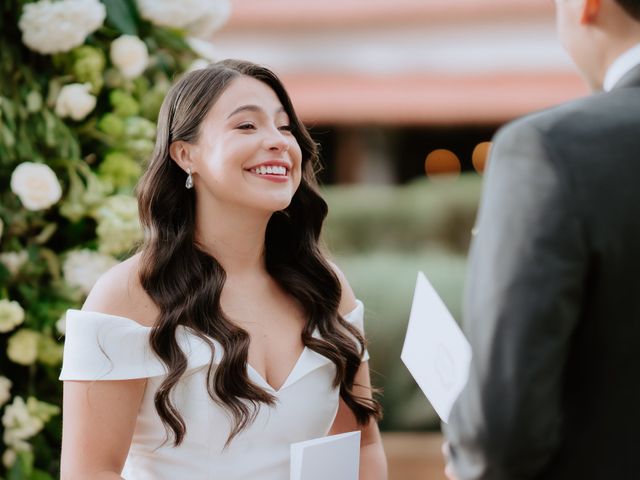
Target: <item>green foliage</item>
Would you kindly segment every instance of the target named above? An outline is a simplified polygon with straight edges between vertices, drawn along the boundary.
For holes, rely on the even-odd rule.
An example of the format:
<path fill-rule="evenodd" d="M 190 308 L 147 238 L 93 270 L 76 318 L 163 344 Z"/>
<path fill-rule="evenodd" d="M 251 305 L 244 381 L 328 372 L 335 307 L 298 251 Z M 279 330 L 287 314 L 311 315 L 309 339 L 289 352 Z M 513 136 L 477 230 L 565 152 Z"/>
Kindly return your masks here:
<path fill-rule="evenodd" d="M 382 248 L 409 250 L 421 249 L 433 244 L 445 246 L 454 252 L 463 253 L 467 250 L 474 221 L 481 187 L 481 178 L 474 174 L 467 174 L 456 181 L 434 182 L 424 179 L 400 188 L 389 186 L 340 186 L 324 187 L 323 193 L 329 205 L 329 215 L 325 224 L 325 239 L 330 250 L 337 253 L 359 252 Z"/>
<path fill-rule="evenodd" d="M 183 32 L 157 27 L 141 19 L 134 0 L 105 0 L 106 22 L 87 36 L 83 43 L 54 54 L 44 55 L 28 49 L 18 26 L 25 5 L 33 1 L 11 0 L 0 5 L 0 197 L 0 418 L 0 455 L 0 477 L 9 480 L 50 480 L 58 477 L 61 427 L 60 411 L 62 386 L 58 379 L 61 361 L 65 313 L 68 308 L 78 308 L 96 277 L 107 268 L 126 256 L 141 236 L 131 191 L 154 144 L 156 120 L 160 105 L 173 79 L 183 72 L 196 57 L 185 42 Z M 109 47 L 121 34 L 136 35 L 146 44 L 150 58 L 142 76 L 127 78 L 112 60 Z M 78 85 L 65 108 L 77 115 L 71 116 L 59 105 L 68 87 Z M 82 100 L 78 92 L 87 89 Z"/>

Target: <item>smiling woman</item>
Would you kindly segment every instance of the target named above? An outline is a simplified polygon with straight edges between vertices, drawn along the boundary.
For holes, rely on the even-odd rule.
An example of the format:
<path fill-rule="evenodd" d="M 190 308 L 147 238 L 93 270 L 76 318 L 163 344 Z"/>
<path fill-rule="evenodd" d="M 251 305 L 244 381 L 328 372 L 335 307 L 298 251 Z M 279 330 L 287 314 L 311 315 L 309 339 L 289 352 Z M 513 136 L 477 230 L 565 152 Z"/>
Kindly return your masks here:
<path fill-rule="evenodd" d="M 62 376 L 65 384 L 62 478 L 195 479 L 210 478 L 280 480 L 289 477 L 289 444 L 354 429 L 361 429 L 361 479 L 386 479 L 386 465 L 376 421 L 381 415 L 380 405 L 372 397 L 363 329 L 363 305 L 357 300 L 341 272 L 320 251 L 318 240 L 328 207 L 316 190 L 317 147 L 298 118 L 280 81 L 270 70 L 247 62 L 227 60 L 186 75 L 170 90 L 160 112 L 155 150 L 138 188 L 138 203 L 146 240 L 136 255 L 106 273 L 95 285 L 82 310 L 69 311 Z"/>

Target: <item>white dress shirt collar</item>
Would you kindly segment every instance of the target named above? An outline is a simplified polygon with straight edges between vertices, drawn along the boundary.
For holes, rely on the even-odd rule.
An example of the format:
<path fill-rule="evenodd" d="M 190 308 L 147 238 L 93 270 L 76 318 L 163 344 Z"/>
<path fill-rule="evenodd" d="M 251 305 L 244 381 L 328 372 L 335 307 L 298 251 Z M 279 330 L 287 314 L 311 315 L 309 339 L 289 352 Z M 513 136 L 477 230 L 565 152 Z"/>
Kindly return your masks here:
<path fill-rule="evenodd" d="M 606 91 L 610 91 L 621 78 L 638 64 L 640 64 L 640 43 L 625 52 L 621 55 L 611 64 L 606 73 L 603 84 L 603 89 Z"/>

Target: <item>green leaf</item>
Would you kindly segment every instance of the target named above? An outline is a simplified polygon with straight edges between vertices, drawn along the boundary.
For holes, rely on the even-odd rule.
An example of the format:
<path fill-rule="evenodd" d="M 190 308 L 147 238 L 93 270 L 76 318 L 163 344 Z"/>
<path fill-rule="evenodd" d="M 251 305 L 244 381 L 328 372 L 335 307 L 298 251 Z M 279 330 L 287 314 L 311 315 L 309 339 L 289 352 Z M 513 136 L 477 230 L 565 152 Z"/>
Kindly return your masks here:
<path fill-rule="evenodd" d="M 135 6 L 133 2 L 129 0 L 103 0 L 107 13 L 107 22 L 122 33 L 130 35 L 138 35 L 138 14 Z"/>
<path fill-rule="evenodd" d="M 41 470 L 35 469 L 33 472 L 32 477 L 31 475 L 30 480 L 54 480 L 52 476 L 46 472 Z"/>

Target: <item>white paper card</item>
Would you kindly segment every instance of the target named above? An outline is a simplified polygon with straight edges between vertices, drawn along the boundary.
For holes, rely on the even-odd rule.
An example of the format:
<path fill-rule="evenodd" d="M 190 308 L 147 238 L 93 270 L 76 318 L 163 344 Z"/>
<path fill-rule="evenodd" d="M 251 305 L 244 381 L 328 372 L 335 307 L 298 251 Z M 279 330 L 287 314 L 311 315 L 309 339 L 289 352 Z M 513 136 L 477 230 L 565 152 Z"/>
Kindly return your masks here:
<path fill-rule="evenodd" d="M 290 475 L 290 480 L 358 480 L 359 470 L 360 444 L 360 430 L 343 434 L 329 436 L 291 444 L 290 450 L 291 454 Z"/>
<path fill-rule="evenodd" d="M 447 422 L 452 406 L 467 382 L 471 357 L 471 347 L 455 320 L 423 272 L 419 272 L 416 285 L 407 332 L 401 356 L 402 360 L 423 392 L 427 397 L 442 421 Z"/>

